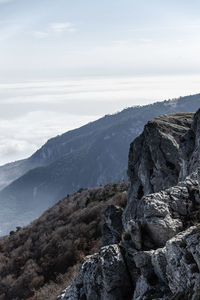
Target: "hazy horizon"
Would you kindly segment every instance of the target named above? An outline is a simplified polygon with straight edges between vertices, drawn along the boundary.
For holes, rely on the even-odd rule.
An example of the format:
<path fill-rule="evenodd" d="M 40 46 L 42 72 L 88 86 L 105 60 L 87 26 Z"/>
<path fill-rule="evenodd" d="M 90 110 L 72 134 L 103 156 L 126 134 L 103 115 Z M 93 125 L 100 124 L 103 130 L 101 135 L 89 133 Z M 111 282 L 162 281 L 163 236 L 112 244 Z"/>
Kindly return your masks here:
<path fill-rule="evenodd" d="M 191 3 L 185 0 L 171 0 L 163 2 L 157 0 L 147 1 L 125 0 L 95 1 L 89 0 L 72 2 L 68 0 L 34 0 L 0 0 L 0 149 L 0 165 L 29 156 L 50 138 L 95 120 L 107 114 L 114 113 L 130 106 L 146 104 L 186 95 L 199 93 L 200 73 L 200 61 L 196 59 L 199 55 L 200 42 L 198 38 L 200 25 L 198 13 L 200 7 L 200 3 L 195 0 Z"/>
<path fill-rule="evenodd" d="M 48 82 L 30 82 L 13 84 L 0 84 L 0 95 L 7 93 L 6 101 L 1 101 L 0 122 L 0 133 L 1 139 L 0 152 L 1 156 L 0 161 L 0 165 L 25 158 L 29 156 L 41 147 L 48 139 L 96 120 L 107 114 L 113 114 L 129 107 L 140 105 L 144 105 L 198 93 L 198 77 L 193 78 L 194 81 L 191 90 L 181 87 L 186 85 L 188 78 L 181 78 L 171 77 L 170 80 L 165 77 L 152 80 L 152 77 L 148 78 L 127 78 L 87 79 L 66 81 Z M 172 81 L 176 82 L 176 86 L 172 87 Z M 96 102 L 92 101 L 95 95 Z M 15 99 L 18 99 L 16 104 Z"/>

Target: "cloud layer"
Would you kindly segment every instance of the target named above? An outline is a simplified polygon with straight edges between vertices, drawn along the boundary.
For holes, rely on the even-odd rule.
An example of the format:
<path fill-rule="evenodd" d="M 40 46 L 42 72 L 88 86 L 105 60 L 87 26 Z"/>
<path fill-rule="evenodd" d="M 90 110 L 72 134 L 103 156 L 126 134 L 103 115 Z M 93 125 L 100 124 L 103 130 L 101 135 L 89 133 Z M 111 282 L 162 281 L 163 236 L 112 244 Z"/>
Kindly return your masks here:
<path fill-rule="evenodd" d="M 106 114 L 117 112 L 124 108 L 136 105 L 142 105 L 175 97 L 182 96 L 199 92 L 200 76 L 187 77 L 183 76 L 164 76 L 162 77 L 129 77 L 83 78 L 71 80 L 43 81 L 36 81 L 0 84 L 0 164 L 24 158 L 30 155 L 46 142 L 47 139 L 75 128 L 94 120 Z"/>
<path fill-rule="evenodd" d="M 3 164 L 12 161 L 25 158 L 30 155 L 45 143 L 48 139 L 71 129 L 76 128 L 95 119 L 95 117 L 91 116 L 82 116 L 81 119 L 77 116 L 67 114 L 63 114 L 58 112 L 35 111 L 33 112 L 28 112 L 24 115 L 19 117 L 14 118 L 11 120 L 4 120 L 6 119 L 0 121 L 0 164 Z"/>

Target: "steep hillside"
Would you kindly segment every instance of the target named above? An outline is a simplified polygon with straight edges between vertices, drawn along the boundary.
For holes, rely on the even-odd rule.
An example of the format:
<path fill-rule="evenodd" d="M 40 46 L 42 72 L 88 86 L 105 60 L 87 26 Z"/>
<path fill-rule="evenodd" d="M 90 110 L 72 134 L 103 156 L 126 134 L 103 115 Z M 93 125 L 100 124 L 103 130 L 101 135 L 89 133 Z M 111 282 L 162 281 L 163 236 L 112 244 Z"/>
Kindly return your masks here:
<path fill-rule="evenodd" d="M 66 281 L 70 282 L 76 274 L 76 270 L 81 260 L 84 256 L 98 251 L 101 245 L 101 235 L 102 225 L 104 221 L 104 211 L 107 206 L 112 204 L 119 205 L 121 211 L 126 204 L 126 185 L 123 183 L 118 183 L 81 191 L 67 197 L 60 201 L 53 207 L 44 213 L 41 217 L 25 228 L 18 228 L 16 232 L 11 232 L 10 236 L 6 237 L 0 239 L 0 299 L 3 300 L 33 300 L 56 299 L 56 295 L 61 292 Z"/>
<path fill-rule="evenodd" d="M 15 179 L 17 179 L 0 192 L 0 222 L 1 234 L 5 234 L 16 226 L 26 224 L 31 220 L 39 216 L 42 212 L 68 193 L 74 192 L 81 188 L 87 188 L 110 182 L 120 181 L 126 177 L 127 161 L 128 151 L 130 142 L 141 133 L 146 122 L 161 114 L 166 113 L 190 111 L 194 111 L 199 107 L 200 101 L 200 95 L 195 95 L 182 98 L 175 100 L 166 101 L 140 107 L 129 108 L 119 113 L 105 117 L 80 128 L 66 133 L 50 140 L 32 156 L 26 160 L 5 166 L 0 168 L 0 177 L 2 186 Z M 8 225 L 7 219 L 12 220 Z"/>
<path fill-rule="evenodd" d="M 67 289 L 59 296 L 57 300 L 87 300 L 91 299 L 112 300 L 170 300 L 181 299 L 190 300 L 200 299 L 200 209 L 200 109 L 194 116 L 192 124 L 191 120 L 192 114 L 179 114 L 163 116 L 154 120 L 146 125 L 143 134 L 131 144 L 129 158 L 129 185 L 128 202 L 121 219 L 125 231 L 120 242 L 107 238 L 107 245 L 101 248 L 99 252 L 84 259 L 77 277 Z M 111 212 L 106 226 L 110 226 L 110 220 L 113 216 Z M 117 228 L 115 224 L 112 229 L 113 233 Z M 138 152 L 140 153 L 138 161 Z"/>

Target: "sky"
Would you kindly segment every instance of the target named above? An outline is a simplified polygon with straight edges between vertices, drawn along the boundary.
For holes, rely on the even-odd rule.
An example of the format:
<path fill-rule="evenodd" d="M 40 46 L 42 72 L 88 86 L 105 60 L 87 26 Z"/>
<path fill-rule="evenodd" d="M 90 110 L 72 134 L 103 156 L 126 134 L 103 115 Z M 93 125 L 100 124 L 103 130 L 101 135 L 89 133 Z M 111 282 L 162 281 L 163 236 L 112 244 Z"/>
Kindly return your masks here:
<path fill-rule="evenodd" d="M 0 0 L 0 165 L 27 157 L 39 148 L 49 138 L 60 134 L 94 120 L 106 114 L 114 113 L 130 106 L 140 105 L 200 92 L 200 22 L 199 18 L 200 0 L 108 0 L 75 0 Z"/>

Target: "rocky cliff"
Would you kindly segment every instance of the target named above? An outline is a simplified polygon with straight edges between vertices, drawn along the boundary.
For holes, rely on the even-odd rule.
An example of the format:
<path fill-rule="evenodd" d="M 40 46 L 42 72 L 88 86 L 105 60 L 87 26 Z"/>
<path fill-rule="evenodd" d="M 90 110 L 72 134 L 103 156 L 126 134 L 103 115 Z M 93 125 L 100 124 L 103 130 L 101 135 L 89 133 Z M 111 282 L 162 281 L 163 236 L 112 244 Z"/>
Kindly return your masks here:
<path fill-rule="evenodd" d="M 182 299 L 195 300 L 200 299 L 200 205 L 198 168 L 200 156 L 200 110 L 195 115 L 184 113 L 164 116 L 157 118 L 146 124 L 143 134 L 133 142 L 130 147 L 128 169 L 129 182 L 128 201 L 126 208 L 122 213 L 117 207 L 108 207 L 105 214 L 106 221 L 103 231 L 103 246 L 99 253 L 85 258 L 77 277 L 58 299 L 63 300 L 119 300 L 126 299 L 135 300 Z"/>

